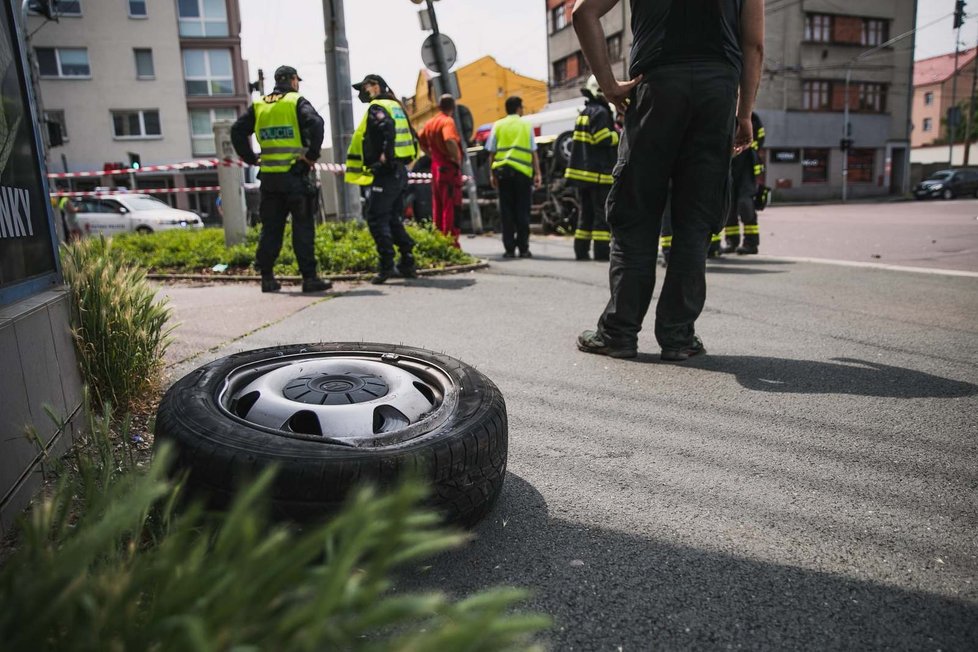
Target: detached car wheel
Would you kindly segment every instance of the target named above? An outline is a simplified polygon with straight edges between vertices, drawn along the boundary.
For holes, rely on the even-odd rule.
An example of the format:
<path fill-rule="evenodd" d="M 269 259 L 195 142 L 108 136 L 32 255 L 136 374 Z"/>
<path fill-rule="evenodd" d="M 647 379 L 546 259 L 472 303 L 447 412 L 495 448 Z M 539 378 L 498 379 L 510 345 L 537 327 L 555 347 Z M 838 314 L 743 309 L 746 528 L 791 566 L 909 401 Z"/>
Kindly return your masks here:
<path fill-rule="evenodd" d="M 277 516 L 307 521 L 338 509 L 350 489 L 366 483 L 388 488 L 410 472 L 419 475 L 431 485 L 431 506 L 442 513 L 447 521 L 469 527 L 488 513 L 501 491 L 507 463 L 508 433 L 505 403 L 497 387 L 476 369 L 454 358 L 418 348 L 371 343 L 325 343 L 277 347 L 240 353 L 217 360 L 188 374 L 168 390 L 157 411 L 156 442 L 172 442 L 177 451 L 177 470 L 188 471 L 188 488 L 219 506 L 227 503 L 236 489 L 270 465 L 279 468 L 272 494 L 272 507 Z"/>

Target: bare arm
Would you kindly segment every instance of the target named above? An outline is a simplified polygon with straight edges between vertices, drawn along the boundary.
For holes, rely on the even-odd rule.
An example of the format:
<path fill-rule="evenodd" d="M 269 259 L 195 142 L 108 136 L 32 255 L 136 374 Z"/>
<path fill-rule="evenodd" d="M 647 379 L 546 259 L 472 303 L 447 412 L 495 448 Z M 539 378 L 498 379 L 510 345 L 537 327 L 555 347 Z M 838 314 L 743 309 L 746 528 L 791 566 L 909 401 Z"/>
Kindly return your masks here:
<path fill-rule="evenodd" d="M 542 187 L 542 176 L 539 161 L 539 155 L 535 150 L 532 155 L 532 161 L 534 173 L 534 177 L 533 180 L 536 187 Z"/>
<path fill-rule="evenodd" d="M 745 0 L 741 16 L 741 47 L 743 54 L 743 68 L 740 83 L 740 92 L 737 113 L 737 132 L 735 140 L 735 152 L 739 153 L 751 144 L 753 137 L 751 118 L 760 81 L 764 51 L 764 0 Z"/>
<path fill-rule="evenodd" d="M 611 68 L 604 31 L 599 19 L 617 5 L 620 0 L 576 0 L 573 12 L 573 25 L 579 39 L 583 53 L 606 98 L 622 112 L 626 109 L 625 101 L 634 86 L 641 81 L 641 75 L 631 80 L 623 82 L 616 79 Z"/>

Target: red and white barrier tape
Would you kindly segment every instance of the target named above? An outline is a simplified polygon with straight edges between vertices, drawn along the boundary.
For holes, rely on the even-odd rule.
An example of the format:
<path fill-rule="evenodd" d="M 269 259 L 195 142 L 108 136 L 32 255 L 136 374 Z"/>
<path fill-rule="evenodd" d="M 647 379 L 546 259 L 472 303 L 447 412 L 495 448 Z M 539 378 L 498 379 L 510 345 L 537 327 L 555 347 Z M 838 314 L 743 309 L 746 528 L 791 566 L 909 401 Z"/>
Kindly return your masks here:
<path fill-rule="evenodd" d="M 97 197 L 134 194 L 134 195 L 143 194 L 172 194 L 192 192 L 220 192 L 220 186 L 201 186 L 197 187 L 165 188 L 139 188 L 131 190 L 127 189 L 122 189 L 102 191 L 92 191 L 88 192 L 74 191 L 70 192 L 64 191 L 51 192 L 49 196 L 58 198 L 65 197 Z"/>

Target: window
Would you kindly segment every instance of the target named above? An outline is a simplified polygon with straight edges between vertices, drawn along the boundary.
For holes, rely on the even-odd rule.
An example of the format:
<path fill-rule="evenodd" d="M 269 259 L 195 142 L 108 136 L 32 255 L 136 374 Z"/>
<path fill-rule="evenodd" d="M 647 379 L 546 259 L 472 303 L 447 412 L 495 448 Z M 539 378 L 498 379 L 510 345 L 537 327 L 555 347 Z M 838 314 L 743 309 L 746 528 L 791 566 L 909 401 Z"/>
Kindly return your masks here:
<path fill-rule="evenodd" d="M 824 148 L 804 148 L 803 153 L 802 167 L 803 165 L 802 180 L 803 183 L 824 183 L 828 181 L 829 150 Z"/>
<path fill-rule="evenodd" d="M 888 40 L 888 21 L 877 19 L 864 19 L 862 33 L 861 45 L 866 46 L 876 46 L 881 45 Z"/>
<path fill-rule="evenodd" d="M 184 72 L 187 95 L 193 96 L 220 95 L 230 95 L 234 93 L 234 82 L 232 70 L 230 50 L 218 50 L 185 50 L 183 54 Z"/>
<path fill-rule="evenodd" d="M 57 125 L 62 141 L 68 141 L 68 135 L 64 110 L 44 110 L 44 121 L 50 125 Z"/>
<path fill-rule="evenodd" d="M 118 139 L 154 138 L 161 136 L 161 128 L 159 110 L 128 110 L 112 111 L 111 114 L 113 123 L 114 137 Z"/>
<path fill-rule="evenodd" d="M 80 0 L 58 0 L 55 8 L 57 16 L 81 16 L 81 4 Z M 40 14 L 35 7 L 37 3 L 31 2 L 29 6 L 30 13 L 35 14 Z"/>
<path fill-rule="evenodd" d="M 178 0 L 179 35 L 183 37 L 225 37 L 229 35 L 227 16 L 226 0 Z"/>
<path fill-rule="evenodd" d="M 567 79 L 567 58 L 556 61 L 553 64 L 553 81 L 554 85 L 564 83 Z"/>
<path fill-rule="evenodd" d="M 848 181 L 856 183 L 872 183 L 873 181 L 875 150 L 871 149 L 850 149 L 848 152 Z"/>
<path fill-rule="evenodd" d="M 129 16 L 132 18 L 144 18 L 148 17 L 147 4 L 147 0 L 128 0 L 129 12 Z"/>
<path fill-rule="evenodd" d="M 622 37 L 621 32 L 612 36 L 607 39 L 607 47 L 609 54 L 609 58 L 612 63 L 622 60 Z"/>
<path fill-rule="evenodd" d="M 235 110 L 231 108 L 219 108 L 215 109 L 195 109 L 190 111 L 190 122 L 192 142 L 192 152 L 194 156 L 208 156 L 216 153 L 213 129 L 213 122 L 220 120 L 235 120 L 237 116 Z"/>
<path fill-rule="evenodd" d="M 860 83 L 858 86 L 858 102 L 855 110 L 866 112 L 881 113 L 885 111 L 886 87 L 882 84 L 870 83 Z"/>
<path fill-rule="evenodd" d="M 928 132 L 932 131 L 933 127 L 933 118 L 923 118 L 923 131 Z"/>
<path fill-rule="evenodd" d="M 155 78 L 155 73 L 152 53 L 152 49 L 143 49 L 135 48 L 134 53 L 137 79 L 151 79 Z"/>
<path fill-rule="evenodd" d="M 934 100 L 934 93 L 929 91 L 930 92 L 925 92 L 924 97 L 924 104 L 928 106 L 932 105 Z"/>
<path fill-rule="evenodd" d="M 805 40 L 815 42 L 831 42 L 832 17 L 828 15 L 820 14 L 807 14 L 805 20 Z"/>
<path fill-rule="evenodd" d="M 590 70 L 586 59 L 582 52 L 578 51 L 574 56 L 576 60 L 576 77 L 584 77 L 590 74 Z"/>
<path fill-rule="evenodd" d="M 803 84 L 803 109 L 809 111 L 825 111 L 830 110 L 831 83 L 827 81 L 805 81 Z"/>
<path fill-rule="evenodd" d="M 73 77 L 91 77 L 87 48 L 37 48 L 36 53 L 39 70 L 42 77 L 68 78 Z"/>
<path fill-rule="evenodd" d="M 567 15 L 565 6 L 563 2 L 562 4 L 554 8 L 550 12 L 550 17 L 551 33 L 557 32 L 567 26 Z"/>

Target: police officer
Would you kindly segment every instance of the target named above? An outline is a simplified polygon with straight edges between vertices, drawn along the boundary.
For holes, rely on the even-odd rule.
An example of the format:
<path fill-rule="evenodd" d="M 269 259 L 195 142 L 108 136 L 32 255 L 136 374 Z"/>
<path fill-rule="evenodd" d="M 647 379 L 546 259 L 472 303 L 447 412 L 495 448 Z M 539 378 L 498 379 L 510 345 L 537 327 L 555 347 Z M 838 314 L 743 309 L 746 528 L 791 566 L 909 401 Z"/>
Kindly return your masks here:
<path fill-rule="evenodd" d="M 755 198 L 758 192 L 758 180 L 764 171 L 764 166 L 758 150 L 764 145 L 765 130 L 756 112 L 751 115 L 754 137 L 751 146 L 735 157 L 731 165 L 732 185 L 730 206 L 724 230 L 724 244 L 721 250 L 724 254 L 735 252 L 739 255 L 757 254 L 759 245 L 759 229 Z M 743 240 L 741 244 L 740 221 L 743 225 Z"/>
<path fill-rule="evenodd" d="M 609 261 L 611 235 L 605 213 L 605 204 L 613 180 L 612 173 L 617 157 L 617 148 L 619 140 L 610 106 L 603 96 L 595 76 L 591 74 L 581 91 L 586 99 L 585 107 L 577 119 L 573 135 L 571 158 L 564 175 L 570 184 L 579 188 L 581 202 L 581 213 L 574 240 L 575 256 L 577 260 L 589 260 L 592 240 L 595 260 Z"/>
<path fill-rule="evenodd" d="M 380 75 L 370 74 L 353 86 L 361 101 L 369 104 L 368 109 L 352 138 L 347 156 L 345 182 L 366 187 L 365 218 L 376 245 L 379 258 L 379 268 L 371 283 L 381 285 L 396 273 L 405 278 L 417 278 L 413 249 L 414 243 L 403 224 L 407 178 L 406 165 L 417 157 L 418 149 L 416 137 L 402 106 Z M 399 263 L 395 269 L 395 244 L 400 254 Z"/>
<path fill-rule="evenodd" d="M 275 87 L 272 93 L 258 99 L 233 125 L 231 131 L 232 144 L 241 159 L 251 165 L 260 165 L 261 197 L 259 212 L 262 225 L 256 256 L 256 266 L 262 275 L 261 292 L 276 292 L 282 287 L 273 274 L 274 264 L 279 255 L 287 216 L 292 215 L 292 243 L 303 280 L 302 292 L 313 293 L 328 290 L 332 284 L 318 277 L 314 252 L 315 225 L 312 210 L 316 190 L 311 175 L 315 162 L 319 157 L 324 134 L 324 122 L 313 106 L 298 93 L 300 79 L 294 67 L 281 66 L 274 72 Z M 261 150 L 260 158 L 253 151 L 250 140 L 251 133 L 256 134 Z"/>

